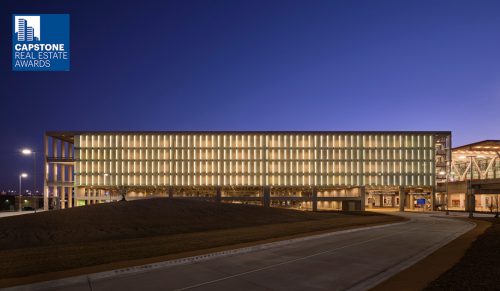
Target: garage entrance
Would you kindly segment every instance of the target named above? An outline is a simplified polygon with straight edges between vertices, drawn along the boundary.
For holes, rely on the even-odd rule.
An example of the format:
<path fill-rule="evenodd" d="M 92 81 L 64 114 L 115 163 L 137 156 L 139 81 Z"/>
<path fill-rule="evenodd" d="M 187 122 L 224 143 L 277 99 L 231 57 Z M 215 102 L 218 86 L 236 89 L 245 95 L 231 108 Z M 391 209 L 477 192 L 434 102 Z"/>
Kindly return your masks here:
<path fill-rule="evenodd" d="M 368 194 L 366 198 L 366 203 L 367 207 L 372 208 L 395 208 L 399 207 L 400 202 L 399 199 L 399 194 L 398 192 L 386 191 L 380 191 L 374 190 L 372 191 L 368 191 Z"/>

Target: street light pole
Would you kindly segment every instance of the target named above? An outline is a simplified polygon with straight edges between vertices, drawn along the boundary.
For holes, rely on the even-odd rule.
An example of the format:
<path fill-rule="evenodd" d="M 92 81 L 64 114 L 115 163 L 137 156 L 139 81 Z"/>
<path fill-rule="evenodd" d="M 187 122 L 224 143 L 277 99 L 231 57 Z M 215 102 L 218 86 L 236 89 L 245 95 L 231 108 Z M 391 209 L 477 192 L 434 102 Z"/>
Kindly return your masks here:
<path fill-rule="evenodd" d="M 33 192 L 36 196 L 36 177 L 37 177 L 36 172 L 36 151 L 32 151 L 31 149 L 25 148 L 26 149 L 22 149 L 21 153 L 24 155 L 33 155 L 34 163 L 34 183 Z"/>
<path fill-rule="evenodd" d="M 449 198 L 449 187 L 448 189 L 449 171 L 448 167 L 447 165 L 446 182 L 446 195 L 445 199 L 446 199 L 445 205 L 446 209 L 446 215 L 449 215 L 449 210 L 448 206 Z"/>
<path fill-rule="evenodd" d="M 23 211 L 22 210 L 22 178 L 25 178 L 29 176 L 25 173 L 21 173 L 19 176 L 19 212 Z"/>
<path fill-rule="evenodd" d="M 21 203 L 22 199 L 22 173 L 19 177 L 19 206 L 18 211 L 21 212 L 22 210 L 22 201 Z"/>
<path fill-rule="evenodd" d="M 36 182 L 37 184 L 36 177 L 37 179 L 36 170 L 36 152 L 33 152 L 34 162 L 34 181 L 33 194 L 36 195 L 37 195 L 37 189 Z"/>

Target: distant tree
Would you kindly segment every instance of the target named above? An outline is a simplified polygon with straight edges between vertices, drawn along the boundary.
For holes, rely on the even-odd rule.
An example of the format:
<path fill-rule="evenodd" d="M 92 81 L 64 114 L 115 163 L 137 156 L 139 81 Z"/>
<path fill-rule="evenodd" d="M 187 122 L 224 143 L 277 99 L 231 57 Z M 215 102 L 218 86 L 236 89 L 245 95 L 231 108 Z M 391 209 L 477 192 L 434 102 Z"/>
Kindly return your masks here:
<path fill-rule="evenodd" d="M 121 201 L 126 201 L 126 197 L 127 191 L 126 187 L 120 187 L 119 192 L 122 198 L 121 197 Z"/>

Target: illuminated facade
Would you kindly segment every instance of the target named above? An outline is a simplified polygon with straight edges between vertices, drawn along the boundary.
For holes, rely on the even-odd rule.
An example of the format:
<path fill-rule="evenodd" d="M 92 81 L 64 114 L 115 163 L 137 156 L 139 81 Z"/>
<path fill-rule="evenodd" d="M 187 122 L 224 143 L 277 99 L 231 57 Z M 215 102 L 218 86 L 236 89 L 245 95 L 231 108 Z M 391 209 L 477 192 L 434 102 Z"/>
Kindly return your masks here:
<path fill-rule="evenodd" d="M 188 197 L 221 201 L 270 205 L 308 209 L 329 209 L 360 210 L 367 206 L 387 206 L 412 207 L 415 195 L 427 196 L 429 204 L 433 203 L 434 191 L 438 178 L 436 174 L 442 171 L 442 163 L 450 160 L 451 132 L 47 132 L 45 139 L 46 170 L 45 177 L 45 197 L 56 197 L 60 208 L 117 200 L 124 194 L 129 199 L 151 196 Z"/>
<path fill-rule="evenodd" d="M 448 187 L 448 197 L 444 196 L 437 198 L 451 210 L 468 210 L 470 204 L 477 211 L 490 212 L 495 211 L 500 204 L 500 140 L 486 140 L 483 141 L 457 147 L 452 150 L 452 161 L 449 168 L 449 181 L 448 185 L 440 183 L 439 188 Z M 468 197 L 473 191 L 474 197 Z M 472 179 L 472 188 L 469 184 Z M 445 171 L 439 174 L 444 175 Z"/>

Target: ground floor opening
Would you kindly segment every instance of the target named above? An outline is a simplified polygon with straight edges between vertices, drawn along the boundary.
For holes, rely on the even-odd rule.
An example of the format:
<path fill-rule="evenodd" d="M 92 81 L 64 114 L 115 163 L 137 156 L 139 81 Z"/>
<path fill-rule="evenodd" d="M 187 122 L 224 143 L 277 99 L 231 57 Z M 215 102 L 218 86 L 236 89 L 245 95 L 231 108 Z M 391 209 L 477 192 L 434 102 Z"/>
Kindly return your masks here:
<path fill-rule="evenodd" d="M 435 205 L 435 199 L 432 197 L 434 192 L 432 187 L 367 187 L 366 191 L 365 202 L 366 209 L 376 209 L 389 208 L 398 209 L 402 211 L 406 210 L 415 211 L 431 211 Z"/>
<path fill-rule="evenodd" d="M 251 204 L 272 207 L 291 208 L 300 210 L 323 211 L 361 211 L 368 209 L 394 208 L 403 211 L 407 210 L 414 211 L 428 211 L 434 209 L 438 206 L 433 196 L 434 191 L 432 187 L 398 187 L 382 186 L 336 187 L 256 187 L 235 186 L 231 187 L 139 187 L 117 188 L 78 187 L 72 192 L 73 206 L 80 206 L 117 201 L 124 199 L 128 200 L 143 199 L 154 197 L 166 197 L 203 200 L 230 203 Z M 68 207 L 69 203 L 68 199 L 54 199 L 55 203 Z"/>
<path fill-rule="evenodd" d="M 75 206 L 79 206 L 116 201 L 123 199 L 129 200 L 142 199 L 153 197 L 165 197 L 204 200 L 229 203 L 252 204 L 270 207 L 293 208 L 293 209 L 317 211 L 324 210 L 353 211 L 365 211 L 365 187 L 253 187 L 235 186 L 233 187 L 166 187 L 162 188 L 148 187 L 110 188 L 77 187 L 73 196 Z M 61 200 L 60 203 L 69 203 Z"/>

